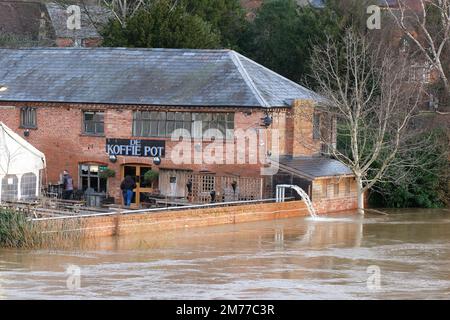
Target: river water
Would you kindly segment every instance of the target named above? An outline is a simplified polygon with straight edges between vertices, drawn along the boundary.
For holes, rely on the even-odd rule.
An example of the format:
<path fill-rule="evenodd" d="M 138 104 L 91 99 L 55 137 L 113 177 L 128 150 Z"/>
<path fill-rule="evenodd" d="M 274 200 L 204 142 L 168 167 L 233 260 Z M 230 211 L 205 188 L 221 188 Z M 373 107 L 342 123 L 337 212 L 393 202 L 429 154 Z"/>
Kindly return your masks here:
<path fill-rule="evenodd" d="M 143 236 L 132 236 L 102 239 L 89 249 L 56 251 L 40 250 L 0 250 L 0 299 L 450 299 L 450 210 L 413 210 L 391 211 L 389 216 L 369 215 L 365 217 L 346 215 L 314 221 L 309 218 L 299 218 L 194 229 Z"/>

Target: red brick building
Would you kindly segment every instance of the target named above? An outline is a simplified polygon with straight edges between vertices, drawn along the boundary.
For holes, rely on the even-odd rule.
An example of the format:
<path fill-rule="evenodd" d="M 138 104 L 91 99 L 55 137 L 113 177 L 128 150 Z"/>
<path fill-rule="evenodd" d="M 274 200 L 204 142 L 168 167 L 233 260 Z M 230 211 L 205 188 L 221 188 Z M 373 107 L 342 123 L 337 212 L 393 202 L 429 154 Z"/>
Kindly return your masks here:
<path fill-rule="evenodd" d="M 35 48 L 31 49 L 0 49 L 0 120 L 44 153 L 47 159 L 47 170 L 43 176 L 46 184 L 59 183 L 61 172 L 66 169 L 71 172 L 77 188 L 84 191 L 91 189 L 109 194 L 120 202 L 120 183 L 125 175 L 133 176 L 138 183 L 134 199 L 137 206 L 155 192 L 172 199 L 187 198 L 194 202 L 210 202 L 212 190 L 216 192 L 216 201 L 225 201 L 272 198 L 275 183 L 292 183 L 300 185 L 309 192 L 321 212 L 350 209 L 356 206 L 355 184 L 351 171 L 334 160 L 321 157 L 318 132 L 323 129 L 320 115 L 315 113 L 314 106 L 319 98 L 315 93 L 291 81 L 231 50 L 128 49 L 112 48 Z M 158 177 L 153 180 L 148 178 L 148 172 L 159 172 Z M 185 137 L 171 135 L 177 128 Z M 114 172 L 116 176 L 107 178 L 105 172 Z"/>

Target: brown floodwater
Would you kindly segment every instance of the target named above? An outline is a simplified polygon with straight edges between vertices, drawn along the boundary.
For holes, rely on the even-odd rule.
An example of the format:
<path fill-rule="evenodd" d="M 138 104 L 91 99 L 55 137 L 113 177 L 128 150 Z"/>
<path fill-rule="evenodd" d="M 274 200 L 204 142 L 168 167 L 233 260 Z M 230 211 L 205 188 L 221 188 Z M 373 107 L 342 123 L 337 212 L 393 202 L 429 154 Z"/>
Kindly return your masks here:
<path fill-rule="evenodd" d="M 389 216 L 374 215 L 360 216 L 345 215 L 315 220 L 301 218 L 192 229 L 141 236 L 132 236 L 102 239 L 89 249 L 52 251 L 44 250 L 0 250 L 0 299 L 450 299 L 450 210 L 411 210 L 389 211 Z"/>

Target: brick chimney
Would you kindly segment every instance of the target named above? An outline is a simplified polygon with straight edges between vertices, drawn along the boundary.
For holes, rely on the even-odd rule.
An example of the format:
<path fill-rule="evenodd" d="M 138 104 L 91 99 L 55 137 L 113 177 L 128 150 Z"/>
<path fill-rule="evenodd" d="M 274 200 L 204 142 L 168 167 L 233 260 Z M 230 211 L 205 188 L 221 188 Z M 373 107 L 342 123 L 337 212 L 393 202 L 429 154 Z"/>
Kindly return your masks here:
<path fill-rule="evenodd" d="M 310 100 L 294 100 L 291 110 L 287 112 L 285 134 L 285 147 L 286 155 L 290 155 L 294 157 L 318 155 L 320 152 L 320 140 L 315 140 L 313 136 L 314 126 L 314 114 L 315 110 L 314 103 Z"/>

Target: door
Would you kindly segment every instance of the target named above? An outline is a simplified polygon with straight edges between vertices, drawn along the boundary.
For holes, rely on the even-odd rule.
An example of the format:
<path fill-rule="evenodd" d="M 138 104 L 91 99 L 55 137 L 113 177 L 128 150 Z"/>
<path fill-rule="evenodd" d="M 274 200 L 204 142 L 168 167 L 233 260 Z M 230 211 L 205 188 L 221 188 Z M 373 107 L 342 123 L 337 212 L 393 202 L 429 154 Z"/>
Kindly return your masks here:
<path fill-rule="evenodd" d="M 154 190 L 153 185 L 158 182 L 149 182 L 145 181 L 145 174 L 152 169 L 150 166 L 140 165 L 127 165 L 123 167 L 123 173 L 122 178 L 128 175 L 132 177 L 135 181 L 137 186 L 133 193 L 133 197 L 131 203 L 133 207 L 139 207 L 140 203 L 146 200 L 146 194 L 150 193 Z"/>
<path fill-rule="evenodd" d="M 135 166 L 124 166 L 123 171 L 122 180 L 127 176 L 129 176 L 133 178 L 137 185 L 138 180 L 137 171 L 137 167 Z M 134 191 L 133 189 L 133 194 L 131 204 L 133 206 L 137 206 L 138 202 L 137 201 L 137 192 L 138 188 L 137 187 Z"/>

